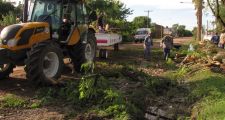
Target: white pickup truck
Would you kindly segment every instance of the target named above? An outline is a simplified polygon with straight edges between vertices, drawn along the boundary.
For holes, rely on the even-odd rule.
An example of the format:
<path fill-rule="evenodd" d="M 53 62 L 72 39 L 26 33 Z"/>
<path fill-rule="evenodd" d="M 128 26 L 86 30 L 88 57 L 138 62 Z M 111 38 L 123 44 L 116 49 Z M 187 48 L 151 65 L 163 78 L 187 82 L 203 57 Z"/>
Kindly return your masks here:
<path fill-rule="evenodd" d="M 118 34 L 112 33 L 96 33 L 95 36 L 96 36 L 96 40 L 99 51 L 99 57 L 102 58 L 107 59 L 108 57 L 108 52 L 106 48 L 110 46 L 114 46 L 114 50 L 117 51 L 119 50 L 119 43 L 123 42 L 122 41 L 122 36 Z"/>

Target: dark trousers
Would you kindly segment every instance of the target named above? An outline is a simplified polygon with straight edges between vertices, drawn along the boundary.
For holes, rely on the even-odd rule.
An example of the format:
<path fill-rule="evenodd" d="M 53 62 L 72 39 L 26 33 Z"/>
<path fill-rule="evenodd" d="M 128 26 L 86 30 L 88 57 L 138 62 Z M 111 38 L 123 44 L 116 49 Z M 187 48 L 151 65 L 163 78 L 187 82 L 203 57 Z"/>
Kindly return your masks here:
<path fill-rule="evenodd" d="M 150 59 L 150 49 L 152 49 L 148 46 L 147 45 L 144 51 L 144 58 L 146 59 Z"/>
<path fill-rule="evenodd" d="M 170 54 L 170 49 L 166 48 L 164 48 L 164 59 L 167 60 Z"/>

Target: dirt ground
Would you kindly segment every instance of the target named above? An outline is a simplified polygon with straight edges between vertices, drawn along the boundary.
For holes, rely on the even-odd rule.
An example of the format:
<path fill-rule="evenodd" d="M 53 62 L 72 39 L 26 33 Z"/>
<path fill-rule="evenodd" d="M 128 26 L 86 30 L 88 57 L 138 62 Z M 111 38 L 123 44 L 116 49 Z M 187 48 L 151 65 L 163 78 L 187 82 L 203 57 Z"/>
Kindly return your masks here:
<path fill-rule="evenodd" d="M 15 109 L 5 108 L 0 108 L 0 120 L 60 120 L 64 119 L 65 114 L 70 110 L 68 107 L 64 107 L 64 106 L 65 105 L 61 104 L 58 106 L 49 106 L 41 108 L 33 109 L 19 109 L 13 108 Z M 23 67 L 17 67 L 16 69 L 15 67 L 13 74 L 10 75 L 10 78 L 3 80 L 0 81 L 0 98 L 5 95 L 11 93 L 9 94 L 14 94 L 22 97 L 26 99 L 31 100 L 35 97 L 35 91 L 38 89 L 33 86 L 32 86 L 28 80 L 26 80 L 26 74 L 23 69 Z M 135 56 L 131 53 L 125 53 L 130 55 L 127 59 L 127 56 L 123 58 L 109 58 L 109 60 L 105 60 L 103 61 L 110 62 L 114 62 L 127 61 L 132 60 L 141 62 L 142 60 L 143 62 L 143 55 Z M 128 44 L 124 44 L 120 45 L 120 49 L 123 51 L 134 47 L 142 49 L 143 48 L 143 44 L 139 43 L 140 44 L 129 43 Z M 71 74 L 70 64 L 68 67 L 66 71 L 64 72 L 68 74 L 63 74 L 63 79 L 69 79 L 67 78 L 77 79 L 78 75 Z M 175 39 L 175 43 L 179 44 L 183 44 L 188 42 L 192 39 L 190 38 L 177 38 L 179 39 Z M 164 69 L 163 69 L 157 68 L 159 69 L 153 69 L 151 72 L 152 75 L 156 75 L 161 73 L 159 72 L 164 72 Z M 154 45 L 155 49 L 159 47 L 159 41 L 157 41 Z M 115 54 L 117 53 L 112 53 Z M 100 61 L 102 60 L 97 60 Z"/>

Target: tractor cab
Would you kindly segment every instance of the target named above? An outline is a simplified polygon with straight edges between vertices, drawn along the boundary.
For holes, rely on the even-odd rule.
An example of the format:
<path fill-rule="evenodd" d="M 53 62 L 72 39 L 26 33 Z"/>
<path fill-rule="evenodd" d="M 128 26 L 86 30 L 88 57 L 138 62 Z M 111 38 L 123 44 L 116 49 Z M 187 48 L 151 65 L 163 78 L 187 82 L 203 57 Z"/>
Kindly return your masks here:
<path fill-rule="evenodd" d="M 84 2 L 80 0 L 36 0 L 33 4 L 33 9 L 30 14 L 30 22 L 46 22 L 49 24 L 50 28 L 51 38 L 59 40 L 63 43 L 67 43 L 70 39 L 69 37 L 71 37 L 70 34 L 74 34 L 70 32 L 74 32 L 77 28 L 81 33 L 83 32 L 82 28 L 87 28 L 88 20 L 88 16 L 86 8 Z"/>

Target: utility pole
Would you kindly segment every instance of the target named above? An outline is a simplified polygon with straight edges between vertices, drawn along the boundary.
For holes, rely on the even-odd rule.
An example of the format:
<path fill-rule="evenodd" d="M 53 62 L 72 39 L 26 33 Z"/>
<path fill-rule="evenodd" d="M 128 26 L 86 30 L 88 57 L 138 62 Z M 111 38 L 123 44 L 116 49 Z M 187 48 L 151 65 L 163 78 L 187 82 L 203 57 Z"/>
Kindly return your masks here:
<path fill-rule="evenodd" d="M 150 16 L 149 18 L 150 12 L 154 12 L 151 10 L 148 10 L 144 12 L 147 12 L 147 18 L 148 16 L 147 23 L 147 28 L 149 28 L 149 24 L 150 20 L 149 22 Z"/>

